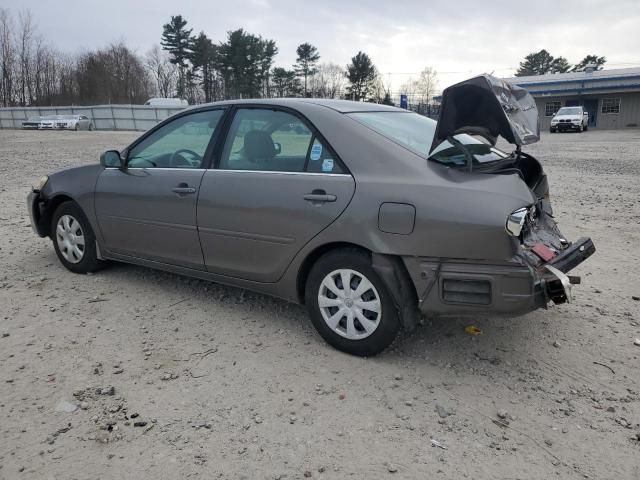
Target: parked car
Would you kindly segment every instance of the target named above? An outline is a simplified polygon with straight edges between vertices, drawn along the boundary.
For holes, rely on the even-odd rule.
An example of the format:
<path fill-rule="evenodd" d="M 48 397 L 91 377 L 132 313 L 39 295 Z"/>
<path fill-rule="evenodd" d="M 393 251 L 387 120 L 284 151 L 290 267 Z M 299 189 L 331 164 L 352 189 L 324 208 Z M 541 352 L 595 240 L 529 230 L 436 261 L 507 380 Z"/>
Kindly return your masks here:
<path fill-rule="evenodd" d="M 91 119 L 84 115 L 73 114 L 75 115 L 58 115 L 55 124 L 55 128 L 59 129 L 74 130 L 76 131 L 81 130 L 93 130 L 93 124 Z"/>
<path fill-rule="evenodd" d="M 558 110 L 551 120 L 550 131 L 552 133 L 559 131 L 565 131 L 572 130 L 580 132 L 588 130 L 589 115 L 587 111 L 584 110 L 582 106 L 574 106 L 572 107 L 563 107 Z"/>
<path fill-rule="evenodd" d="M 189 105 L 187 100 L 182 99 L 178 98 L 151 98 L 145 102 L 144 105 L 162 107 L 186 107 Z"/>
<path fill-rule="evenodd" d="M 44 115 L 46 116 L 41 116 L 40 119 L 39 129 L 50 129 L 52 130 L 56 128 L 56 123 L 59 119 L 60 115 Z"/>
<path fill-rule="evenodd" d="M 421 316 L 506 314 L 517 315 L 571 300 L 571 284 L 579 279 L 565 275 L 596 251 L 589 237 L 570 242 L 558 229 L 551 208 L 547 179 L 540 162 L 520 148 L 539 139 L 539 125 L 534 100 L 525 90 L 489 76 L 480 76 L 444 90 L 439 123 L 402 109 L 375 104 L 310 98 L 224 101 L 186 110 L 160 123 L 121 152 L 110 150 L 101 155 L 100 164 L 78 166 L 42 178 L 29 194 L 29 211 L 36 234 L 50 238 L 61 263 L 74 273 L 97 271 L 108 260 L 127 262 L 250 289 L 306 305 L 315 328 L 326 341 L 344 352 L 365 356 L 378 354 L 393 342 L 401 328 L 412 331 Z M 510 154 L 494 147 L 498 135 L 516 146 Z"/>
<path fill-rule="evenodd" d="M 42 117 L 36 116 L 32 117 L 30 117 L 26 120 L 22 121 L 21 125 L 22 129 L 38 129 L 40 126 L 41 121 Z"/>

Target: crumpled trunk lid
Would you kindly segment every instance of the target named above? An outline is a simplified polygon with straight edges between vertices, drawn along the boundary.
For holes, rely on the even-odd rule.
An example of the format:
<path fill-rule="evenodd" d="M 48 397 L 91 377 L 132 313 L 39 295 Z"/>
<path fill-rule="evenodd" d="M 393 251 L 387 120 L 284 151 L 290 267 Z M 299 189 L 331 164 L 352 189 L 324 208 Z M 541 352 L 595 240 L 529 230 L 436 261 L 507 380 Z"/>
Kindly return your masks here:
<path fill-rule="evenodd" d="M 431 152 L 441 143 L 454 135 L 462 133 L 482 133 L 496 139 L 501 136 L 510 143 L 520 146 L 537 142 L 540 138 L 540 128 L 537 108 L 533 97 L 524 89 L 493 76 L 484 74 L 446 88 L 443 92 L 440 114 L 431 148 Z"/>

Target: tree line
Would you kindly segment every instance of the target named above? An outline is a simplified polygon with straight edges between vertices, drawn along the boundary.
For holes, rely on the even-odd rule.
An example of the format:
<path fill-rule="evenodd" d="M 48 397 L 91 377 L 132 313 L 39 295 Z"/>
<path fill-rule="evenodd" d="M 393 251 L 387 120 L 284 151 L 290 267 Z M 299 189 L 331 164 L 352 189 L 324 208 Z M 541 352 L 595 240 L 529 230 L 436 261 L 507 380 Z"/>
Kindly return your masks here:
<path fill-rule="evenodd" d="M 606 62 L 606 58 L 601 56 L 591 54 L 586 56 L 579 62 L 572 66 L 566 58 L 561 56 L 555 57 L 545 49 L 528 54 L 520 64 L 515 76 L 529 76 L 556 73 L 579 72 L 584 71 L 587 66 L 591 66 L 596 70 L 601 70 Z"/>
<path fill-rule="evenodd" d="M 229 31 L 224 41 L 214 42 L 203 31 L 195 35 L 182 15 L 172 16 L 164 26 L 159 44 L 155 45 L 144 55 L 139 55 L 122 42 L 77 54 L 67 54 L 52 47 L 38 32 L 32 15 L 27 9 L 13 16 L 9 9 L 0 8 L 0 106 L 94 105 L 99 104 L 139 104 L 154 96 L 186 98 L 191 104 L 226 99 L 284 97 L 298 96 L 336 98 L 391 103 L 390 87 L 386 85 L 370 57 L 365 52 L 358 52 L 346 67 L 330 62 L 321 62 L 319 50 L 308 42 L 297 46 L 295 64 L 288 68 L 273 65 L 279 50 L 275 42 L 241 29 Z"/>

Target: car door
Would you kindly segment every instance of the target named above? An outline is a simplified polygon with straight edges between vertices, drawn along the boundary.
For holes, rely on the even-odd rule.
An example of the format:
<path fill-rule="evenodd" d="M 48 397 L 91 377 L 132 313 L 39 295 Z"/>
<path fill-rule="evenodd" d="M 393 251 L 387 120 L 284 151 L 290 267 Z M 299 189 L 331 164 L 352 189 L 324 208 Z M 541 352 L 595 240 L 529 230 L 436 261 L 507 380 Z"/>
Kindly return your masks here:
<path fill-rule="evenodd" d="M 82 130 L 88 130 L 89 128 L 89 121 L 87 116 L 81 115 L 79 118 L 79 128 Z"/>
<path fill-rule="evenodd" d="M 105 247 L 110 253 L 136 257 L 190 268 L 205 269 L 196 226 L 196 203 L 205 164 L 224 111 L 220 108 L 181 115 L 153 131 L 131 147 L 127 152 L 126 169 L 106 168 L 98 178 L 95 194 L 95 209 Z"/>
<path fill-rule="evenodd" d="M 198 227 L 206 268 L 213 273 L 261 282 L 277 282 L 298 251 L 310 240 L 335 220 L 344 210 L 353 196 L 355 185 L 354 180 L 323 138 L 309 125 L 293 112 L 270 108 L 237 108 L 215 168 L 207 170 L 203 178 L 198 204 Z"/>

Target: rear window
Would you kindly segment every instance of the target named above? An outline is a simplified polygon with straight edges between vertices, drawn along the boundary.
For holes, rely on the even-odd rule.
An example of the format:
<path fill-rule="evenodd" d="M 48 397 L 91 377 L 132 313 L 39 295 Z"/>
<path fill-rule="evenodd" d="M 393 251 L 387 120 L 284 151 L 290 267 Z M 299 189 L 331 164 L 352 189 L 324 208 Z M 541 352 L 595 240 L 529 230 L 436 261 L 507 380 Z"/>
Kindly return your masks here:
<path fill-rule="evenodd" d="M 429 151 L 435 132 L 436 122 L 426 117 L 410 112 L 357 112 L 349 114 L 349 116 L 380 134 L 418 154 L 424 157 L 428 157 Z"/>
<path fill-rule="evenodd" d="M 456 146 L 447 141 L 440 143 L 429 156 L 429 152 L 435 134 L 436 124 L 434 120 L 412 112 L 356 112 L 348 115 L 383 136 L 425 158 L 444 164 L 452 166 L 464 166 L 467 161 L 466 153 Z M 455 139 L 466 147 L 467 151 L 473 156 L 474 164 L 482 164 L 500 160 L 509 155 L 483 141 L 466 134 L 457 134 Z"/>

